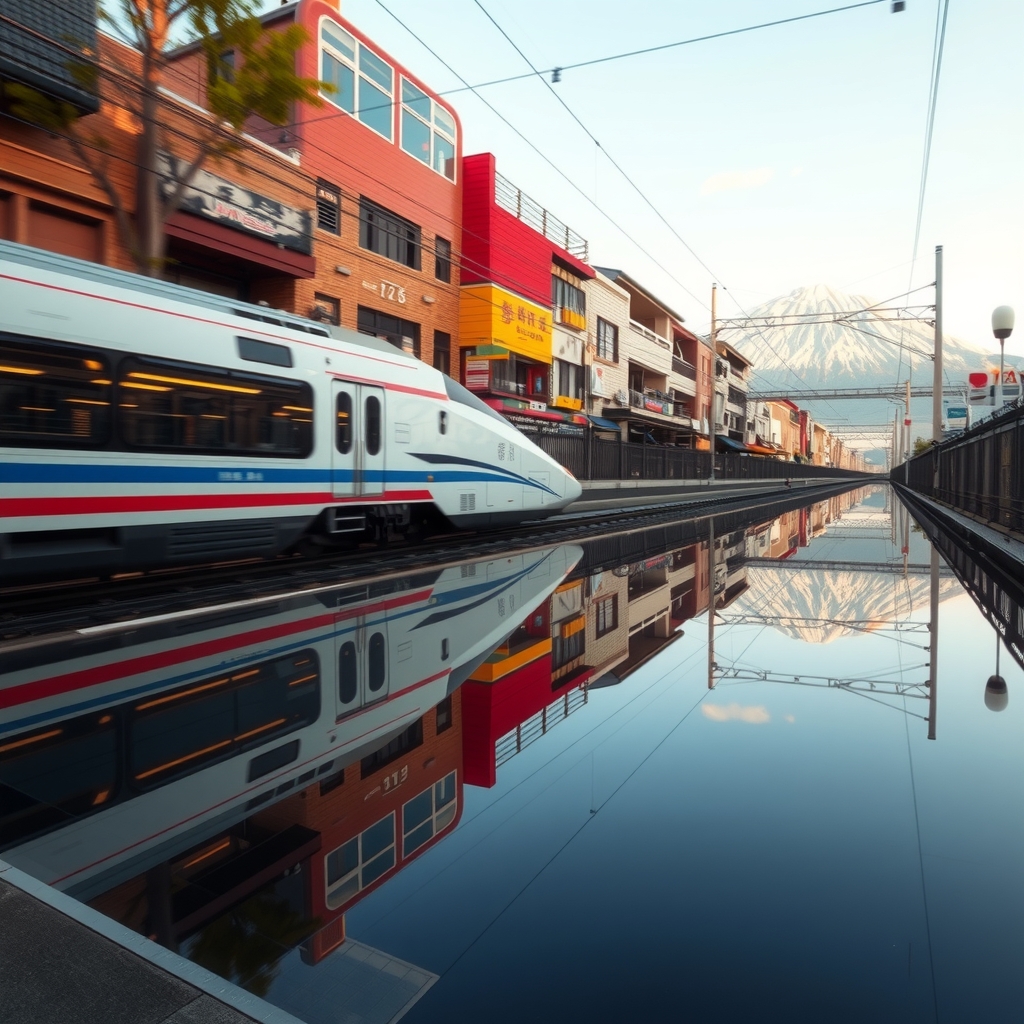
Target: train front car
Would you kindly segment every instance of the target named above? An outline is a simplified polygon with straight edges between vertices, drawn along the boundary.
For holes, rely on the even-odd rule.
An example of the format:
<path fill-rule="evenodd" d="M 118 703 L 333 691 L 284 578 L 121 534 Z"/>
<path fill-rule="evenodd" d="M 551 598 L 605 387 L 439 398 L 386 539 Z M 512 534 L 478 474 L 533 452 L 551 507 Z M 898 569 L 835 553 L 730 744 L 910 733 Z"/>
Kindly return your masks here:
<path fill-rule="evenodd" d="M 444 437 L 436 452 L 410 453 L 435 467 L 434 478 L 445 482 L 447 486 L 435 489 L 435 503 L 450 521 L 460 528 L 478 528 L 511 524 L 529 519 L 540 518 L 561 510 L 580 497 L 583 489 L 574 476 L 474 394 L 452 379 L 444 376 L 444 384 L 450 403 L 440 415 Z"/>

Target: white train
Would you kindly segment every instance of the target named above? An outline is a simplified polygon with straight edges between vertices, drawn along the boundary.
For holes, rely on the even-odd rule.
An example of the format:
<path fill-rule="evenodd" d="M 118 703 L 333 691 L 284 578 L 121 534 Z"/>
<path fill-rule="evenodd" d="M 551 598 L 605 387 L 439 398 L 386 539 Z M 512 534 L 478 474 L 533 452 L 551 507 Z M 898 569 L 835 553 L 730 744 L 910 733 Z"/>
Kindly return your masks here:
<path fill-rule="evenodd" d="M 50 573 L 95 572 L 276 553 L 302 539 L 377 536 L 416 527 L 438 513 L 458 527 L 486 527 L 550 514 L 577 499 L 582 489 L 573 476 L 459 383 L 377 338 L 11 243 L 0 241 L 0 580 Z"/>
<path fill-rule="evenodd" d="M 403 580 L 239 602 L 183 618 L 180 613 L 82 631 L 62 644 L 44 643 L 0 650 L 0 857 L 51 884 L 86 898 L 236 822 L 253 810 L 401 739 L 428 709 L 443 701 L 563 580 L 583 555 L 580 547 L 562 546 L 415 574 Z"/>

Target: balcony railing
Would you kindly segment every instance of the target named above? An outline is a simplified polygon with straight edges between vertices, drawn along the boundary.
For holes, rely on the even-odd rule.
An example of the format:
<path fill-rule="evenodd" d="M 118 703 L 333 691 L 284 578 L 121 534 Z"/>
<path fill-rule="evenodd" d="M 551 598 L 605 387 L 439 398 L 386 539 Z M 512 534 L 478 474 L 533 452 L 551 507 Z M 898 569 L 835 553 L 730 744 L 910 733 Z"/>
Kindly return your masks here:
<path fill-rule="evenodd" d="M 629 395 L 631 407 L 668 416 L 675 416 L 674 404 L 670 398 L 661 392 L 654 389 L 645 389 L 642 393 L 631 389 Z"/>
<path fill-rule="evenodd" d="M 589 246 L 587 241 L 511 183 L 499 173 L 495 176 L 495 202 L 501 208 L 512 214 L 575 257 L 586 263 L 589 258 Z"/>
<path fill-rule="evenodd" d="M 642 324 L 634 320 L 630 319 L 629 323 L 632 330 L 640 334 L 653 343 L 669 351 L 672 347 L 668 340 Z"/>
<path fill-rule="evenodd" d="M 697 368 L 677 356 L 673 356 L 672 361 L 672 367 L 673 371 L 684 377 L 696 381 L 697 377 Z"/>

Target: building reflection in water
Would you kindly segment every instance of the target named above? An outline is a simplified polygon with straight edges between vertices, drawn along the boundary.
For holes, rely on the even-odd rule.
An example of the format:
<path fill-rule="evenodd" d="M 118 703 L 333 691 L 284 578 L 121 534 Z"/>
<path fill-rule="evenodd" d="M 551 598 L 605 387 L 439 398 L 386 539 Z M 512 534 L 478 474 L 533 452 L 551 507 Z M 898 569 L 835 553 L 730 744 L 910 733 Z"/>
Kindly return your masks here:
<path fill-rule="evenodd" d="M 287 955 L 341 972 L 347 986 L 378 986 L 378 1001 L 396 1019 L 437 977 L 348 938 L 345 913 L 457 828 L 464 807 L 464 786 L 494 787 L 502 766 L 593 701 L 592 691 L 627 683 L 632 673 L 681 637 L 686 623 L 714 607 L 717 621 L 760 622 L 815 644 L 854 632 L 892 630 L 897 639 L 928 642 L 908 612 L 927 601 L 928 578 L 913 565 L 830 564 L 803 550 L 836 529 L 857 530 L 858 491 L 751 523 L 727 516 L 607 540 L 423 572 L 404 581 L 290 596 L 236 613 L 100 631 L 57 652 L 26 650 L 13 670 L 15 700 L 0 717 L 0 784 L 4 787 L 2 857 L 261 996 L 273 990 Z M 999 622 L 1019 624 L 1021 611 L 1000 605 Z M 941 598 L 959 591 L 949 574 L 938 582 Z M 960 558 L 956 574 L 967 581 L 972 569 Z M 867 530 L 898 529 L 869 517 Z M 793 681 L 765 670 L 757 678 Z M 907 574 L 895 589 L 892 572 Z"/>

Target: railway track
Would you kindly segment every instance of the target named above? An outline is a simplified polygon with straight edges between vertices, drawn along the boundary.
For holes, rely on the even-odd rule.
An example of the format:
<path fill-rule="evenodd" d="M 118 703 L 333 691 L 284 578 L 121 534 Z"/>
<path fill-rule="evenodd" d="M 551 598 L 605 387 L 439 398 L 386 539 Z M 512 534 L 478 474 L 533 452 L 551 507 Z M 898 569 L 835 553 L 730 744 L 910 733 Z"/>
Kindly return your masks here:
<path fill-rule="evenodd" d="M 151 618 L 195 614 L 228 605 L 241 605 L 324 588 L 397 579 L 428 567 L 432 568 L 562 543 L 580 543 L 614 535 L 641 533 L 667 524 L 768 509 L 781 503 L 800 505 L 851 489 L 848 482 L 801 489 L 726 495 L 557 516 L 502 531 L 441 537 L 423 544 L 310 556 L 284 556 L 271 560 L 250 560 L 102 579 L 97 578 L 0 588 L 0 660 L 4 649 L 41 636 L 57 640 L 61 633 L 115 628 Z"/>

